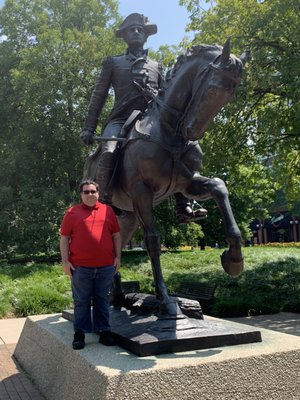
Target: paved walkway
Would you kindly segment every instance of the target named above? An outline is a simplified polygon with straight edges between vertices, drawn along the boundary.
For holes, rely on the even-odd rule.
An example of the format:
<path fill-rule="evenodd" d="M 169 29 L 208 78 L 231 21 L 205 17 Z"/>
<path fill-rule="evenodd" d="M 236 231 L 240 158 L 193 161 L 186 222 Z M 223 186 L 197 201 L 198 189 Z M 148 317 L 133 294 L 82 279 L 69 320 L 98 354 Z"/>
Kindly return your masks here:
<path fill-rule="evenodd" d="M 263 315 L 247 317 L 235 318 L 228 318 L 228 320 L 244 324 L 258 327 L 271 330 L 277 331 L 282 333 L 289 334 L 296 336 L 300 336 L 300 313 L 294 313 L 282 312 L 282 313 L 267 315 Z"/>
<path fill-rule="evenodd" d="M 18 319 L 0 319 L 0 400 L 44 400 L 44 398 L 34 386 L 31 381 L 18 365 L 15 359 L 12 357 L 19 337 L 25 322 L 25 318 L 20 318 Z"/>
<path fill-rule="evenodd" d="M 45 400 L 44 398 L 34 386 L 30 380 L 18 365 L 13 356 L 14 351 L 25 322 L 25 318 L 17 319 L 0 319 L 0 400 Z M 230 318 L 229 320 L 241 323 L 282 332 L 293 335 L 300 336 L 300 314 L 290 313 L 280 313 L 271 315 L 247 317 L 241 318 Z"/>

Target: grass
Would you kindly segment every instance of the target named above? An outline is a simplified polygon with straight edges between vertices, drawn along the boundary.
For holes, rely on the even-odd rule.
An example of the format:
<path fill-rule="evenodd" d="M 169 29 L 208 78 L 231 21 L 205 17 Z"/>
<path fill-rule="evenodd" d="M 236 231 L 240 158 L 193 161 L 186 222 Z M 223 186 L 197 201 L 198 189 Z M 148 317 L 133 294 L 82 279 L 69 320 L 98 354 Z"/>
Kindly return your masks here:
<path fill-rule="evenodd" d="M 57 265 L 40 264 L 31 262 L 24 264 L 7 265 L 3 264 L 0 267 L 0 317 L 18 317 L 59 312 L 63 309 L 72 305 L 69 279 L 63 274 L 61 266 Z"/>
<path fill-rule="evenodd" d="M 215 283 L 217 287 L 213 303 L 208 306 L 204 311 L 212 315 L 221 317 L 265 314 L 283 311 L 300 312 L 300 247 L 260 247 L 244 247 L 245 269 L 242 275 L 237 278 L 232 278 L 225 274 L 220 264 L 220 257 L 222 250 L 211 249 L 204 251 L 196 250 L 164 252 L 161 256 L 161 261 L 164 277 L 170 292 L 176 292 L 181 281 L 189 282 L 193 281 Z M 62 267 L 58 264 L 52 264 L 33 262 L 12 265 L 2 262 L 0 266 L 0 318 L 19 317 L 30 315 L 60 312 L 64 309 L 72 306 L 72 301 L 69 278 L 63 274 Z M 123 280 L 140 280 L 141 292 L 148 293 L 154 292 L 151 266 L 146 252 L 124 251 L 121 272 Z"/>

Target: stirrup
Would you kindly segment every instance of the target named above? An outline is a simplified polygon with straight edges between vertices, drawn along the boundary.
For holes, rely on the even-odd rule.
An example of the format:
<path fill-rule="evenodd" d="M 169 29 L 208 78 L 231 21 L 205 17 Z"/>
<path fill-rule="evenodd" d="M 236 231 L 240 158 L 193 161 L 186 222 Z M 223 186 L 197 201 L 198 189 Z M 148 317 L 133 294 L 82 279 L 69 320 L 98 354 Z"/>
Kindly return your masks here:
<path fill-rule="evenodd" d="M 192 204 L 192 208 L 193 214 L 197 217 L 201 218 L 201 219 L 206 217 L 208 212 L 204 207 L 194 200 L 193 200 Z"/>
<path fill-rule="evenodd" d="M 207 210 L 205 209 L 199 204 L 195 201 L 193 201 L 193 202 L 186 205 L 186 207 L 182 208 L 178 208 L 176 211 L 177 220 L 180 225 L 198 221 L 206 218 L 207 214 Z"/>

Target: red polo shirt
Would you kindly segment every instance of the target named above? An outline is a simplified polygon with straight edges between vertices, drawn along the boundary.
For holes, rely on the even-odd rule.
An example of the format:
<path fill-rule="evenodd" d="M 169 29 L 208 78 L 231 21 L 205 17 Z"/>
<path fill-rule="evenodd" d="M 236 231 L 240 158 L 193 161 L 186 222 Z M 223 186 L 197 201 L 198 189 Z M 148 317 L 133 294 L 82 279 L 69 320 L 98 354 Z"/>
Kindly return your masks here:
<path fill-rule="evenodd" d="M 120 231 L 118 222 L 112 208 L 99 202 L 93 207 L 89 207 L 82 203 L 74 206 L 68 209 L 63 219 L 61 226 L 61 235 L 70 237 L 70 246 L 69 244 L 70 255 L 69 260 L 75 266 L 97 267 L 113 265 L 115 256 L 112 235 Z"/>

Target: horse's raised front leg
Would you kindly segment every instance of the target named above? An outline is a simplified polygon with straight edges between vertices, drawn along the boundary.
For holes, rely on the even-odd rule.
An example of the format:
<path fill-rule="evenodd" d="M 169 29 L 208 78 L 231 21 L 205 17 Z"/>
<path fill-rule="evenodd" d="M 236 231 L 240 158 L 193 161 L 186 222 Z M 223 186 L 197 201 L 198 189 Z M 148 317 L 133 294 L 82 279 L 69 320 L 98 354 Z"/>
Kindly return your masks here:
<path fill-rule="evenodd" d="M 160 301 L 160 314 L 176 315 L 181 314 L 181 312 L 175 300 L 171 300 L 168 294 L 168 291 L 163 278 L 160 260 L 160 236 L 155 224 L 153 213 L 153 192 L 142 182 L 137 182 L 132 189 L 133 206 L 139 220 L 143 228 L 145 244 L 151 263 L 154 280 L 157 299 Z"/>
<path fill-rule="evenodd" d="M 197 196 L 196 199 L 205 199 L 212 197 L 216 202 L 220 210 L 224 224 L 226 239 L 229 245 L 229 249 L 223 252 L 221 256 L 221 262 L 224 269 L 231 276 L 239 276 L 243 270 L 243 257 L 241 249 L 241 234 L 234 217 L 228 195 L 228 191 L 224 182 L 218 178 L 211 178 L 199 177 L 199 179 L 192 179 L 191 185 L 189 189 L 190 193 Z"/>

